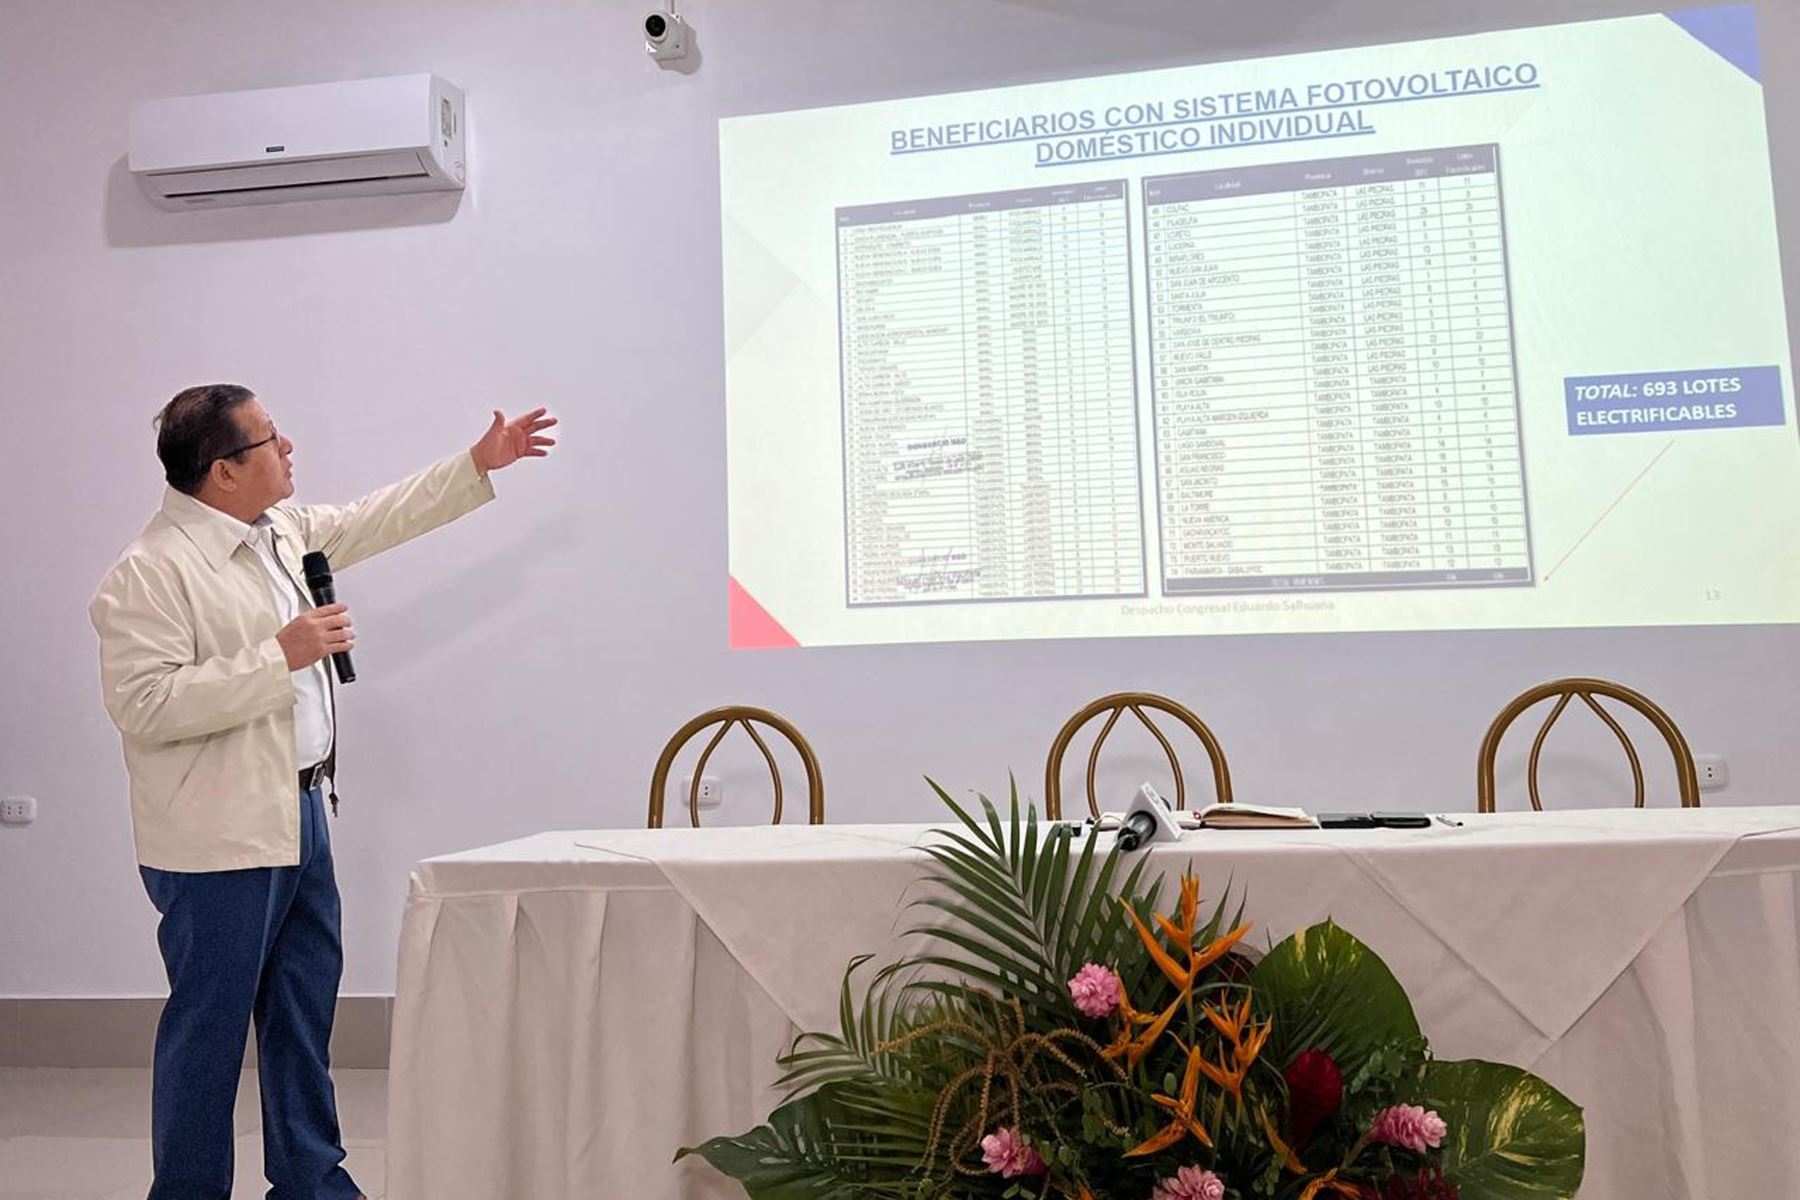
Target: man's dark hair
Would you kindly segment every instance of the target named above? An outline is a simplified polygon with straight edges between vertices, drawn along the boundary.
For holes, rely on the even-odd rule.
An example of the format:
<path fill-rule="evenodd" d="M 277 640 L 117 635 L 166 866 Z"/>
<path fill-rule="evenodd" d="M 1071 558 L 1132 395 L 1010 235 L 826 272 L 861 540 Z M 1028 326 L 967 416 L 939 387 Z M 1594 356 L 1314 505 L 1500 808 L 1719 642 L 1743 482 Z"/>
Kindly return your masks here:
<path fill-rule="evenodd" d="M 154 421 L 158 431 L 157 450 L 169 486 L 189 496 L 197 493 L 213 461 L 234 456 L 231 452 L 242 444 L 245 436 L 232 412 L 255 396 L 251 390 L 236 384 L 209 384 L 183 389 L 166 404 Z"/>

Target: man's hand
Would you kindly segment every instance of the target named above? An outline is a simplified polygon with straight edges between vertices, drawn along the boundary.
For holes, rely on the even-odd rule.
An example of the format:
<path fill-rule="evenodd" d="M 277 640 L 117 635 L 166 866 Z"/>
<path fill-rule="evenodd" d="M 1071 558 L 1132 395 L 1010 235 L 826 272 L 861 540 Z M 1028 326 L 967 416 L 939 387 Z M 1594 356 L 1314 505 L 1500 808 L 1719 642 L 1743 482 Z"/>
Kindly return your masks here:
<path fill-rule="evenodd" d="M 335 603 L 305 611 L 276 634 L 291 672 L 312 666 L 331 653 L 348 652 L 355 642 L 345 604 Z"/>
<path fill-rule="evenodd" d="M 547 408 L 539 407 L 508 422 L 500 410 L 494 411 L 492 424 L 470 451 L 474 463 L 482 475 L 503 468 L 523 457 L 545 457 L 556 439 L 541 436 L 541 431 L 558 424 L 556 418 L 546 417 Z"/>

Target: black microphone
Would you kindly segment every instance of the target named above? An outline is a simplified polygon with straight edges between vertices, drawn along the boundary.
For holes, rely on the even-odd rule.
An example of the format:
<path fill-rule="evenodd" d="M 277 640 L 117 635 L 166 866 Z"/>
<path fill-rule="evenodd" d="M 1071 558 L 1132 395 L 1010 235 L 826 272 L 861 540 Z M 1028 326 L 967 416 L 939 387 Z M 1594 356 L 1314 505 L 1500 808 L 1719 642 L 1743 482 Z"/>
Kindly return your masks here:
<path fill-rule="evenodd" d="M 315 605 L 322 607 L 336 602 L 333 574 L 327 557 L 322 551 L 305 553 L 303 560 L 303 571 L 305 579 Z M 349 652 L 336 652 L 331 655 L 338 681 L 346 685 L 357 680 Z"/>
<path fill-rule="evenodd" d="M 1126 817 L 1116 837 L 1116 845 L 1123 851 L 1129 852 L 1137 849 L 1139 845 L 1153 837 L 1156 829 L 1156 821 L 1150 813 L 1139 810 Z"/>

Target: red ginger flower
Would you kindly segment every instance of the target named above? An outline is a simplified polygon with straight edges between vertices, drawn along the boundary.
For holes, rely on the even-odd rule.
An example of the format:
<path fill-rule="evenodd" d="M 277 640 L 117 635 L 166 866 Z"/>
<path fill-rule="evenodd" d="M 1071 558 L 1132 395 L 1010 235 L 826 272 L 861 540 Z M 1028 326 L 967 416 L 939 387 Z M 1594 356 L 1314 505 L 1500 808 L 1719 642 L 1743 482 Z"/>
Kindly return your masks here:
<path fill-rule="evenodd" d="M 1440 1167 L 1434 1165 L 1413 1176 L 1394 1176 L 1383 1182 L 1378 1195 L 1380 1200 L 1460 1200 L 1460 1188 L 1444 1178 Z"/>
<path fill-rule="evenodd" d="M 1343 1086 L 1341 1071 L 1329 1054 L 1321 1050 L 1311 1049 L 1299 1053 L 1283 1073 L 1289 1091 L 1288 1124 L 1292 1145 L 1296 1152 L 1304 1151 L 1320 1125 L 1335 1116 L 1342 1104 Z"/>

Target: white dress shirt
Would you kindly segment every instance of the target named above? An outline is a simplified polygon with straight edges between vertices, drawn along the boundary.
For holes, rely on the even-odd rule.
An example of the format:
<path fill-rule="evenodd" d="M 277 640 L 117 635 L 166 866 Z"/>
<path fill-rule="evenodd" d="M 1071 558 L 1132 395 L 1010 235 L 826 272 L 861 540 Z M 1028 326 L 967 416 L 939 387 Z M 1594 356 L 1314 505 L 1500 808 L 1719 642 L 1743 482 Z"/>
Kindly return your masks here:
<path fill-rule="evenodd" d="M 302 769 L 322 762 L 331 751 L 333 736 L 333 714 L 326 660 L 322 660 L 294 673 L 295 707 L 294 711 L 296 763 Z M 275 556 L 272 540 L 275 532 L 271 518 L 265 513 L 248 526 L 222 513 L 220 517 L 242 529 L 245 542 L 255 550 L 269 578 L 281 624 L 284 628 L 303 611 L 312 607 L 310 597 L 301 593 L 299 581 L 289 577 Z"/>

